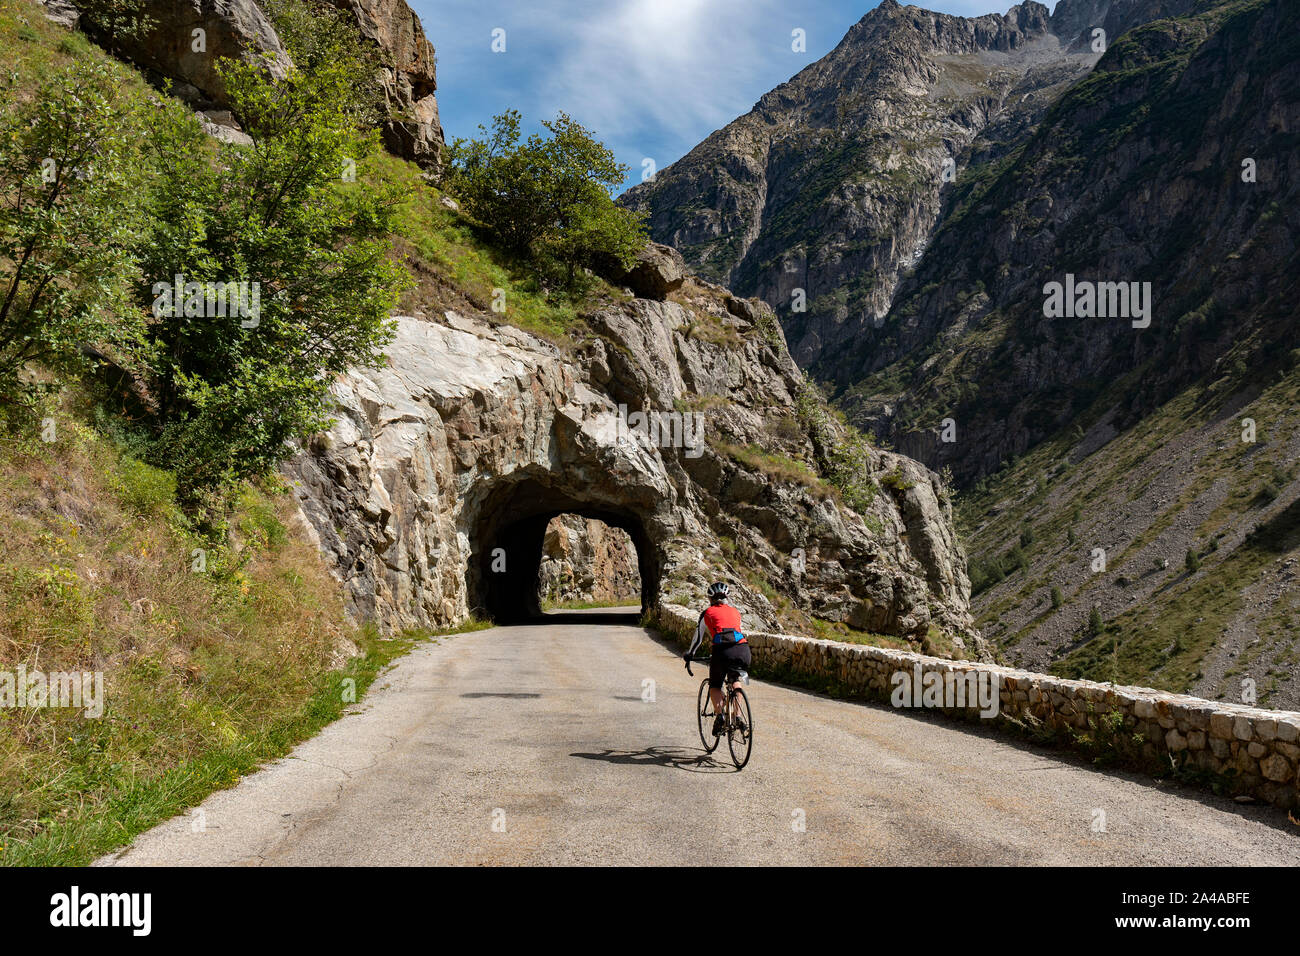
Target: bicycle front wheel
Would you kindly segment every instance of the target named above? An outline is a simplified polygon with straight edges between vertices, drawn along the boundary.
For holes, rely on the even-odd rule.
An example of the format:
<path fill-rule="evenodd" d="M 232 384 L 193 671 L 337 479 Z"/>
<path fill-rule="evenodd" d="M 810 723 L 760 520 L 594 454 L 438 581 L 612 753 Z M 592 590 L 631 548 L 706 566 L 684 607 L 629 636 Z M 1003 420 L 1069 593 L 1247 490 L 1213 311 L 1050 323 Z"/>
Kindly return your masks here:
<path fill-rule="evenodd" d="M 728 732 L 729 749 L 734 763 L 738 770 L 743 768 L 749 760 L 752 748 L 753 721 L 747 696 L 742 689 L 736 689 L 730 703 L 731 709 Z"/>
<path fill-rule="evenodd" d="M 700 738 L 706 753 L 712 753 L 719 744 L 719 738 L 713 735 L 712 729 L 716 714 L 712 705 L 708 680 L 706 677 L 700 684 L 697 705 L 697 719 Z"/>

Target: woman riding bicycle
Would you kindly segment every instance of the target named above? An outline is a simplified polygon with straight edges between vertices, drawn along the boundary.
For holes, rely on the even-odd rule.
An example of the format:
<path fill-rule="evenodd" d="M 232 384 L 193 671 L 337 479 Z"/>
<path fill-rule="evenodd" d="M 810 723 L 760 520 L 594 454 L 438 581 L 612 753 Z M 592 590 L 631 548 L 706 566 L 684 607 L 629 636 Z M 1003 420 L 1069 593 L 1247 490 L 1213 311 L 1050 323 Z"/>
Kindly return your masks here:
<path fill-rule="evenodd" d="M 729 676 L 749 669 L 751 665 L 750 647 L 741 629 L 741 616 L 737 608 L 727 603 L 728 585 L 722 581 L 711 585 L 706 592 L 711 604 L 700 614 L 694 640 L 683 658 L 689 663 L 694 653 L 707 637 L 711 640 L 712 649 L 709 678 L 710 695 L 716 715 L 712 730 L 714 737 L 723 732 L 722 686 Z M 744 731 L 743 721 L 737 716 L 738 729 Z M 734 688 L 739 689 L 741 685 L 738 678 L 734 678 Z"/>

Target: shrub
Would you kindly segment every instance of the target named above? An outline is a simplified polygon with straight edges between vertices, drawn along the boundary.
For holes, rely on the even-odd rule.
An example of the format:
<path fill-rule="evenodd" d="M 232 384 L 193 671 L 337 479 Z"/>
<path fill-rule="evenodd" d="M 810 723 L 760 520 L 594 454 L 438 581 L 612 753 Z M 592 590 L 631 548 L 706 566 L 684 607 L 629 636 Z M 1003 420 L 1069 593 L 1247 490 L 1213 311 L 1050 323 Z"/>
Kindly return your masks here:
<path fill-rule="evenodd" d="M 976 596 L 1005 579 L 1006 573 L 1000 561 L 994 560 L 978 560 L 971 563 L 970 568 L 971 592 L 972 597 Z"/>
<path fill-rule="evenodd" d="M 351 65 L 327 63 L 278 83 L 254 65 L 224 61 L 221 68 L 231 101 L 254 145 L 214 145 L 184 108 L 160 109 L 151 126 L 154 167 L 147 204 L 154 227 L 142 255 L 156 319 L 147 327 L 160 430 L 150 458 L 175 472 L 186 498 L 268 471 L 283 457 L 289 444 L 327 426 L 328 380 L 351 367 L 375 362 L 393 330 L 390 317 L 406 275 L 390 258 L 392 222 L 400 197 L 392 187 L 343 181 L 343 171 L 377 151 L 378 133 L 357 133 Z M 201 291 L 218 282 L 245 282 L 259 290 L 256 315 L 203 316 Z M 170 296 L 157 294 L 179 274 L 187 286 L 181 315 Z"/>
<path fill-rule="evenodd" d="M 816 384 L 805 380 L 796 394 L 796 417 L 806 431 L 812 444 L 818 471 L 825 480 L 840 492 L 845 503 L 860 514 L 866 512 L 872 503 L 878 488 L 872 476 L 871 455 L 871 438 L 844 421 L 834 422 L 824 396 Z"/>
<path fill-rule="evenodd" d="M 1026 569 L 1029 564 L 1028 558 L 1017 545 L 1005 555 L 995 558 L 973 561 L 970 566 L 971 592 L 973 597 L 1002 581 L 1009 575 L 1017 571 Z"/>
<path fill-rule="evenodd" d="M 1252 502 L 1258 506 L 1269 504 L 1278 498 L 1282 491 L 1274 480 L 1268 479 L 1261 485 Z"/>
<path fill-rule="evenodd" d="M 150 5 L 147 0 L 78 0 L 77 8 L 81 15 L 81 24 L 104 48 L 115 53 L 121 53 L 124 41 L 141 41 L 159 26 L 158 20 L 146 12 Z"/>
<path fill-rule="evenodd" d="M 566 288 L 574 288 L 579 269 L 609 257 L 629 267 L 646 241 L 642 215 L 615 205 L 609 191 L 622 183 L 629 167 L 616 161 L 612 152 L 564 112 L 542 124 L 551 136 L 533 135 L 521 143 L 520 112 L 511 109 L 495 117 L 490 132 L 481 125 L 482 139 L 455 139 L 449 151 L 449 186 L 459 195 L 468 213 L 484 223 L 495 241 L 512 254 L 532 263 L 544 274 L 562 278 Z"/>
<path fill-rule="evenodd" d="M 348 77 L 346 85 L 351 94 L 350 110 L 359 126 L 373 126 L 382 122 L 387 111 L 385 94 L 379 78 L 384 67 L 379 55 L 377 45 L 362 38 L 351 14 L 327 5 L 300 0 L 259 0 L 259 4 L 271 19 L 295 66 L 300 71 L 309 74 L 326 67 L 341 69 Z"/>
<path fill-rule="evenodd" d="M 905 479 L 899 470 L 896 469 L 888 473 L 881 479 L 881 483 L 886 487 L 895 491 L 902 492 L 914 487 L 915 482 L 910 482 Z"/>
<path fill-rule="evenodd" d="M 1087 628 L 1087 633 L 1089 637 L 1096 637 L 1103 633 L 1105 626 L 1099 607 L 1094 605 L 1090 610 Z"/>

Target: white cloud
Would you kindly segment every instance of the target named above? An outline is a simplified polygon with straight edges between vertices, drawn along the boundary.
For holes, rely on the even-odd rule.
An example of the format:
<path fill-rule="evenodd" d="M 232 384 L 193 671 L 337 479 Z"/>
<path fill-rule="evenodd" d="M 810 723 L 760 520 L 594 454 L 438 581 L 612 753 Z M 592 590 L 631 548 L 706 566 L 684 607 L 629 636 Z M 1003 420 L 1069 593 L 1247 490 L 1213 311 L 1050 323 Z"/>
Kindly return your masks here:
<path fill-rule="evenodd" d="M 812 61 L 810 56 L 790 52 L 790 30 L 799 25 L 797 14 L 781 14 L 781 0 L 607 0 L 581 21 L 567 20 L 567 38 L 556 37 L 559 57 L 538 94 L 545 113 L 566 108 L 579 120 L 617 139 L 637 129 L 654 127 L 698 138 L 698 131 L 717 129 L 749 109 L 755 100 L 755 74 L 774 74 L 784 79 Z"/>

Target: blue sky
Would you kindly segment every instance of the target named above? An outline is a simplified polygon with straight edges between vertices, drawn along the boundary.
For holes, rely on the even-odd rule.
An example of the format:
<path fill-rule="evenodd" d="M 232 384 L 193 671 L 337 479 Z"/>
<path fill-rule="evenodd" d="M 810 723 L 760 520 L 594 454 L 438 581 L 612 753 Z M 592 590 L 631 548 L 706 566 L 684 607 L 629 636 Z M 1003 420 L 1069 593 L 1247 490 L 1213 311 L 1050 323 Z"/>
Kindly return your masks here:
<path fill-rule="evenodd" d="M 851 25 L 877 4 L 877 0 L 410 0 L 437 52 L 439 110 L 447 139 L 477 135 L 477 126 L 508 107 L 521 110 L 528 132 L 561 109 L 595 132 L 631 168 L 628 185 L 638 182 L 647 156 L 661 170 L 715 130 L 748 111 L 760 96 L 832 50 Z M 1015 0 L 936 0 L 918 5 L 963 16 L 1005 11 Z M 805 30 L 807 52 L 792 51 L 792 30 Z M 492 52 L 493 30 L 504 29 L 505 53 Z"/>

